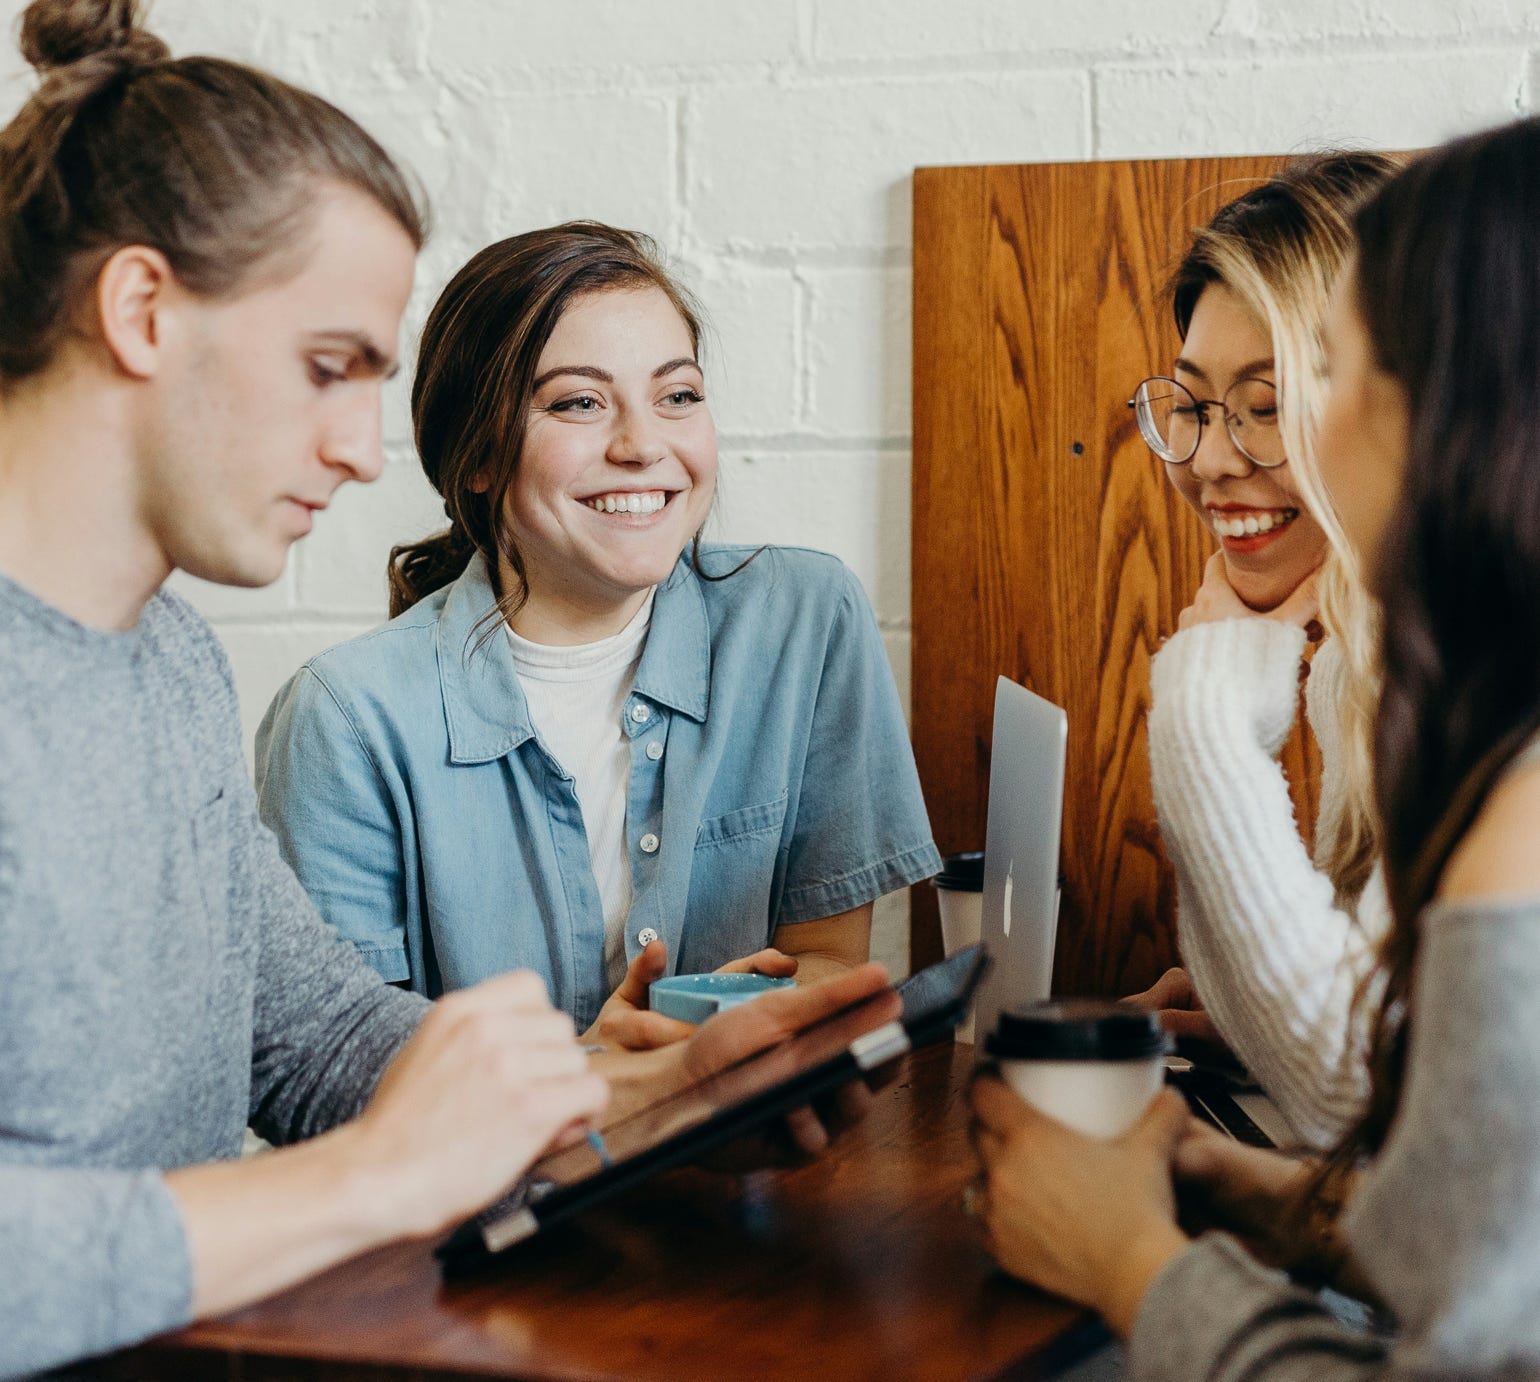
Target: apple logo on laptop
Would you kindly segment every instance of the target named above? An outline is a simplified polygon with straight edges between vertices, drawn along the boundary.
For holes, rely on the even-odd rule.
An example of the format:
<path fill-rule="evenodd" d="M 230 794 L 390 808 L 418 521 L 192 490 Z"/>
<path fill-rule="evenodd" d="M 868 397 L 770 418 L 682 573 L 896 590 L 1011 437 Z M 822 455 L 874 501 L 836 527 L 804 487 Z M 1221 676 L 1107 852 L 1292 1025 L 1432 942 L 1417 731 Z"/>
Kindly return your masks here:
<path fill-rule="evenodd" d="M 1003 934 L 1008 938 L 1010 934 L 1012 913 L 1013 881 L 1014 861 L 1012 860 L 1008 868 L 1007 877 L 1004 884 L 1003 917 Z"/>

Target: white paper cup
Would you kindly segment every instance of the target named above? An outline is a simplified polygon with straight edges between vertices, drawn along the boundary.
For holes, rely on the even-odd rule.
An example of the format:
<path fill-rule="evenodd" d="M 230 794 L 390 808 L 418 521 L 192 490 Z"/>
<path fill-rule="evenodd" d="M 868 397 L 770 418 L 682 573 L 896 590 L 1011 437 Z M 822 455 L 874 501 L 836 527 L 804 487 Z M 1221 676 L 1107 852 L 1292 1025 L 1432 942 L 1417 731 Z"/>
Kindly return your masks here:
<path fill-rule="evenodd" d="M 937 890 L 944 953 L 948 957 L 969 946 L 980 942 L 982 927 L 983 854 L 979 851 L 945 856 L 942 873 L 932 880 Z M 955 1030 L 955 1040 L 969 1044 L 974 1043 L 974 1017 L 971 1009 Z"/>
<path fill-rule="evenodd" d="M 938 887 L 937 891 L 944 951 L 948 957 L 981 940 L 983 899 L 981 891 L 962 891 Z"/>
<path fill-rule="evenodd" d="M 1171 1045 L 1154 1012 L 1134 1005 L 1088 1000 L 1069 1000 L 1033 1004 L 1005 1010 L 984 1044 L 987 1053 L 997 1061 L 1002 1077 L 1023 1099 L 1042 1112 L 1088 1136 L 1106 1139 L 1119 1137 L 1137 1122 L 1161 1089 L 1164 1078 L 1164 1056 Z"/>

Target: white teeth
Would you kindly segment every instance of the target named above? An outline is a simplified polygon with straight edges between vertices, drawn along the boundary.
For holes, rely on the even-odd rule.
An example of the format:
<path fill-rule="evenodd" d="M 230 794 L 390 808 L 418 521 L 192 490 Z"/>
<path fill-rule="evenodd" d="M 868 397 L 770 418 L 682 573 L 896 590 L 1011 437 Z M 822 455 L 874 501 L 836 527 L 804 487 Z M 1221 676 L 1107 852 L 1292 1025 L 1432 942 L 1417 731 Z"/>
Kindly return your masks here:
<path fill-rule="evenodd" d="M 1291 521 L 1298 516 L 1298 510 L 1284 509 L 1271 511 L 1261 511 L 1231 517 L 1213 513 L 1213 524 L 1216 534 L 1222 537 L 1238 538 L 1266 533 Z"/>
<path fill-rule="evenodd" d="M 642 493 L 623 493 L 600 496 L 584 501 L 596 511 L 607 513 L 626 513 L 644 515 L 655 513 L 665 506 L 667 495 L 662 490 Z"/>

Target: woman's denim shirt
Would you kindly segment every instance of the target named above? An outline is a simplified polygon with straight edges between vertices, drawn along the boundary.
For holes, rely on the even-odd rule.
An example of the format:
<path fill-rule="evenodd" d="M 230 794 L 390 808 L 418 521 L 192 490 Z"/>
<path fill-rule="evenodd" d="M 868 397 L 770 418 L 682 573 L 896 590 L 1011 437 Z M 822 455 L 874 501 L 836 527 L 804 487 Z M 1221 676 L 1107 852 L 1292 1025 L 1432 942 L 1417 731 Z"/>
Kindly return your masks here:
<path fill-rule="evenodd" d="M 586 1028 L 606 998 L 602 913 L 574 783 L 538 739 L 500 622 L 483 623 L 495 603 L 485 563 L 478 556 L 460 578 L 382 627 L 315 657 L 279 692 L 258 730 L 257 777 L 262 813 L 319 909 L 383 976 L 434 996 L 516 967 L 543 975 L 555 1003 Z M 631 756 L 626 835 L 634 888 L 625 949 L 633 960 L 653 932 L 668 945 L 670 972 L 703 972 L 765 946 L 779 925 L 837 915 L 939 870 L 898 698 L 877 626 L 860 584 L 834 556 L 797 549 L 766 548 L 742 570 L 721 581 L 703 580 L 685 556 L 657 592 L 648 639 L 622 716 Z M 710 573 L 730 571 L 755 549 L 706 545 L 701 564 Z"/>

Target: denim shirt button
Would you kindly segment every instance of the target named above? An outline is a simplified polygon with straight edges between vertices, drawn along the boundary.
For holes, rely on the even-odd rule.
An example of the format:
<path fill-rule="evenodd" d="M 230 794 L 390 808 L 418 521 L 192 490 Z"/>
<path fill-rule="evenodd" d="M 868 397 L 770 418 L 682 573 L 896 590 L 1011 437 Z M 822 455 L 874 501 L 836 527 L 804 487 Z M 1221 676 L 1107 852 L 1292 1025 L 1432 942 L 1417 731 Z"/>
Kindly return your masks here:
<path fill-rule="evenodd" d="M 654 740 L 649 742 L 646 747 L 645 752 L 647 758 L 652 761 L 656 761 L 662 758 L 664 751 L 664 747 L 661 741 Z"/>
<path fill-rule="evenodd" d="M 654 928 L 646 927 L 639 931 L 637 935 L 637 943 L 644 947 L 660 937 Z"/>
<path fill-rule="evenodd" d="M 658 850 L 660 842 L 658 836 L 652 833 L 647 833 L 642 836 L 639 842 L 639 846 L 644 853 L 651 854 Z"/>
<path fill-rule="evenodd" d="M 632 720 L 639 724 L 645 723 L 650 718 L 651 712 L 649 707 L 641 702 L 632 706 L 630 713 Z"/>

